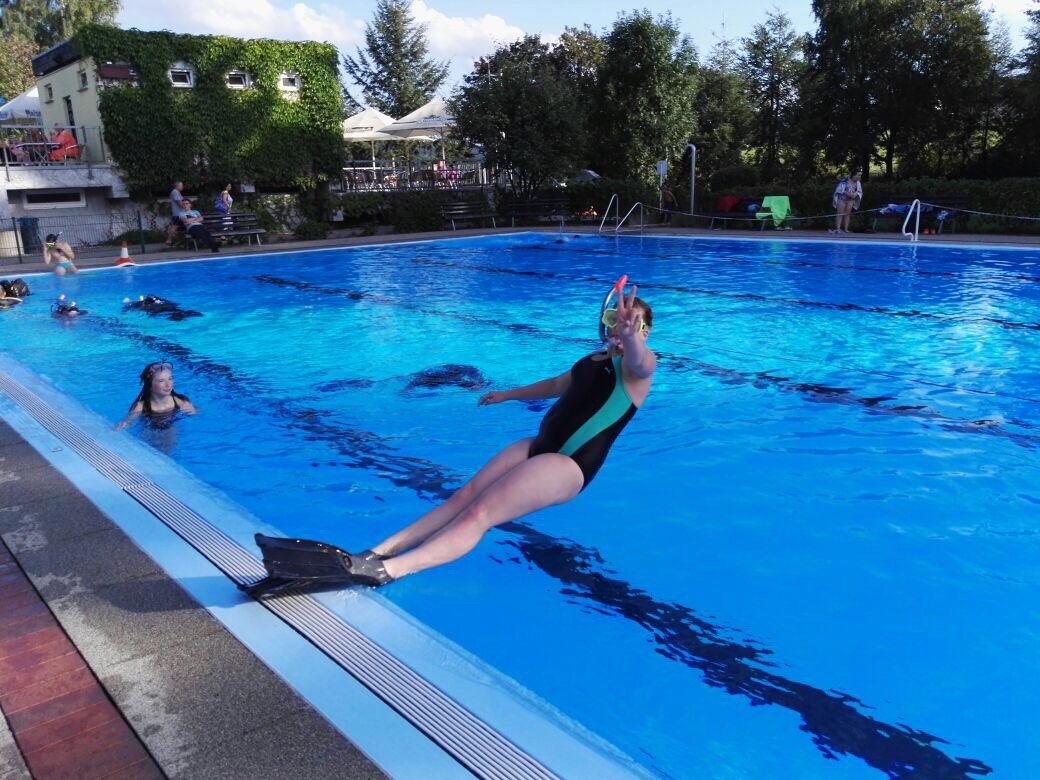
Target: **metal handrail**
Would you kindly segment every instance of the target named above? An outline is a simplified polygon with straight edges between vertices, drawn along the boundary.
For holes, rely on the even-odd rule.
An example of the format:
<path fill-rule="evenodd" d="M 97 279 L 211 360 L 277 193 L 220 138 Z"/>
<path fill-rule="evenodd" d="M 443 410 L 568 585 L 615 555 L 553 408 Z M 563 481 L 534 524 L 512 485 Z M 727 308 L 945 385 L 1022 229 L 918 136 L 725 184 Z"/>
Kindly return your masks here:
<path fill-rule="evenodd" d="M 619 214 L 619 197 L 617 193 L 613 193 L 604 212 L 604 215 L 601 221 L 598 232 L 602 233 L 605 223 L 609 217 L 611 205 L 615 207 L 615 218 L 617 221 Z"/>
<path fill-rule="evenodd" d="M 644 219 L 643 202 L 636 202 L 626 214 L 624 218 L 619 221 L 614 230 L 615 233 L 619 232 L 624 224 L 635 210 L 636 208 L 640 208 L 640 223 L 639 230 L 642 231 L 645 226 Z"/>
<path fill-rule="evenodd" d="M 917 241 L 919 235 L 921 211 L 921 203 L 919 199 L 914 199 L 911 204 L 906 216 L 902 228 L 902 236 L 911 238 L 911 241 Z M 908 232 L 906 229 L 911 217 L 915 214 L 916 209 L 916 219 L 913 233 Z"/>

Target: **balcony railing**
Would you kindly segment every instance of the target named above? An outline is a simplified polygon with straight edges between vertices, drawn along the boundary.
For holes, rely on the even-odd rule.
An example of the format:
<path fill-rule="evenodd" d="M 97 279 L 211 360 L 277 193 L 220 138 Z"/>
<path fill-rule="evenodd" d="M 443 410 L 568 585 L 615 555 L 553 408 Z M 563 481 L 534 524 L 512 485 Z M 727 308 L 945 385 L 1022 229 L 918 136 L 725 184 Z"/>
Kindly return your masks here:
<path fill-rule="evenodd" d="M 108 163 L 101 126 L 69 126 L 43 127 L 36 125 L 0 125 L 0 163 L 7 173 L 7 179 L 11 180 L 11 171 L 23 168 L 37 168 L 45 166 L 67 166 L 86 167 Z"/>
<path fill-rule="evenodd" d="M 437 162 L 394 159 L 349 160 L 343 170 L 342 190 L 355 191 L 427 189 L 448 189 L 478 187 L 488 183 L 488 173 L 479 163 L 472 160 L 462 160 Z"/>

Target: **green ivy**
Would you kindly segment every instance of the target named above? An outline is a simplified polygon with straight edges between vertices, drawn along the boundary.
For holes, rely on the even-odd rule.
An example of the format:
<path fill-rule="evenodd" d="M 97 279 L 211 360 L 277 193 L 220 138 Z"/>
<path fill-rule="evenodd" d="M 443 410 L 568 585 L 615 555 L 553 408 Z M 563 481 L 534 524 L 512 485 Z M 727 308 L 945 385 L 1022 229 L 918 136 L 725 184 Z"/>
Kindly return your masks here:
<path fill-rule="evenodd" d="M 106 141 L 130 188 L 139 191 L 167 188 L 172 180 L 183 180 L 188 189 L 216 188 L 228 182 L 249 181 L 263 188 L 309 189 L 340 175 L 342 164 L 341 97 L 335 48 L 329 44 L 237 39 L 220 36 L 197 36 L 121 29 L 92 25 L 81 30 L 72 40 L 79 54 L 101 62 L 128 62 L 137 72 L 139 86 L 107 87 L 100 92 L 100 108 Z M 197 74 L 194 89 L 173 88 L 166 72 L 175 60 L 190 63 Z M 287 100 L 279 90 L 279 74 L 283 71 L 300 73 L 301 87 L 297 101 Z M 226 86 L 225 76 L 229 70 L 243 70 L 251 75 L 253 88 L 234 91 Z"/>

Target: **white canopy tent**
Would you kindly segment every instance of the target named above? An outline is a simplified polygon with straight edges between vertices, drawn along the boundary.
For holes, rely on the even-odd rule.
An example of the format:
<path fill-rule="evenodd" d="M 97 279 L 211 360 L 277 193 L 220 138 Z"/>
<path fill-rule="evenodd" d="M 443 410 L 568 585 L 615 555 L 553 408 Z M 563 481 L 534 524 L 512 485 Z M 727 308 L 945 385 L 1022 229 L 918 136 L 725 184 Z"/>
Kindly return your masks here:
<path fill-rule="evenodd" d="M 406 139 L 402 136 L 387 133 L 383 130 L 394 122 L 393 118 L 373 108 L 367 108 L 362 111 L 348 118 L 343 121 L 343 134 L 344 140 L 354 142 L 370 142 L 372 150 L 372 164 L 375 168 L 375 142 L 398 142 Z M 430 141 L 434 139 L 428 136 L 416 136 L 409 139 Z"/>
<path fill-rule="evenodd" d="M 38 91 L 38 87 L 35 86 L 8 102 L 0 105 L 0 122 L 36 124 L 42 124 L 42 115 Z"/>
<path fill-rule="evenodd" d="M 398 120 L 382 128 L 381 131 L 403 139 L 420 140 L 433 140 L 440 139 L 442 143 L 442 158 L 444 155 L 443 138 L 455 125 L 454 117 L 450 114 L 445 100 L 441 98 L 435 98 L 426 104 Z"/>

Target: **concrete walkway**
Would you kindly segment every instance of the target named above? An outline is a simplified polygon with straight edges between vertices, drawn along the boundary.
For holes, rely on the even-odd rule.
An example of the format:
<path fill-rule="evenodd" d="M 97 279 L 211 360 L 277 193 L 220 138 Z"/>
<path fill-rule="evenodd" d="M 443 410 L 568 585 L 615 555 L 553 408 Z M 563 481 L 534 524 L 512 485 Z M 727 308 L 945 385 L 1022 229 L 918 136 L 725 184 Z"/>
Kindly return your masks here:
<path fill-rule="evenodd" d="M 57 631 L 49 637 L 71 672 L 96 678 L 102 689 L 88 702 L 74 696 L 39 694 L 52 708 L 34 713 L 36 729 L 20 729 L 18 720 L 28 714 L 20 700 L 10 695 L 45 680 L 54 655 L 39 651 L 8 654 L 18 662 L 9 668 L 4 665 L 4 644 L 0 642 L 0 704 L 5 716 L 0 723 L 0 777 L 155 777 L 158 770 L 172 778 L 382 778 L 384 774 L 222 627 L 10 427 L 0 421 L 0 537 L 33 586 L 17 595 L 0 596 L 0 626 L 18 625 L 11 598 L 27 599 L 34 591 L 47 606 L 32 613 L 55 619 L 86 666 L 73 660 Z M 92 745 L 105 772 L 91 772 L 89 735 L 100 719 L 108 731 Z M 125 720 L 132 732 L 128 741 L 109 733 Z M 108 750 L 123 750 L 122 770 L 103 762 L 120 759 Z M 135 755 L 131 741 L 144 747 Z"/>

